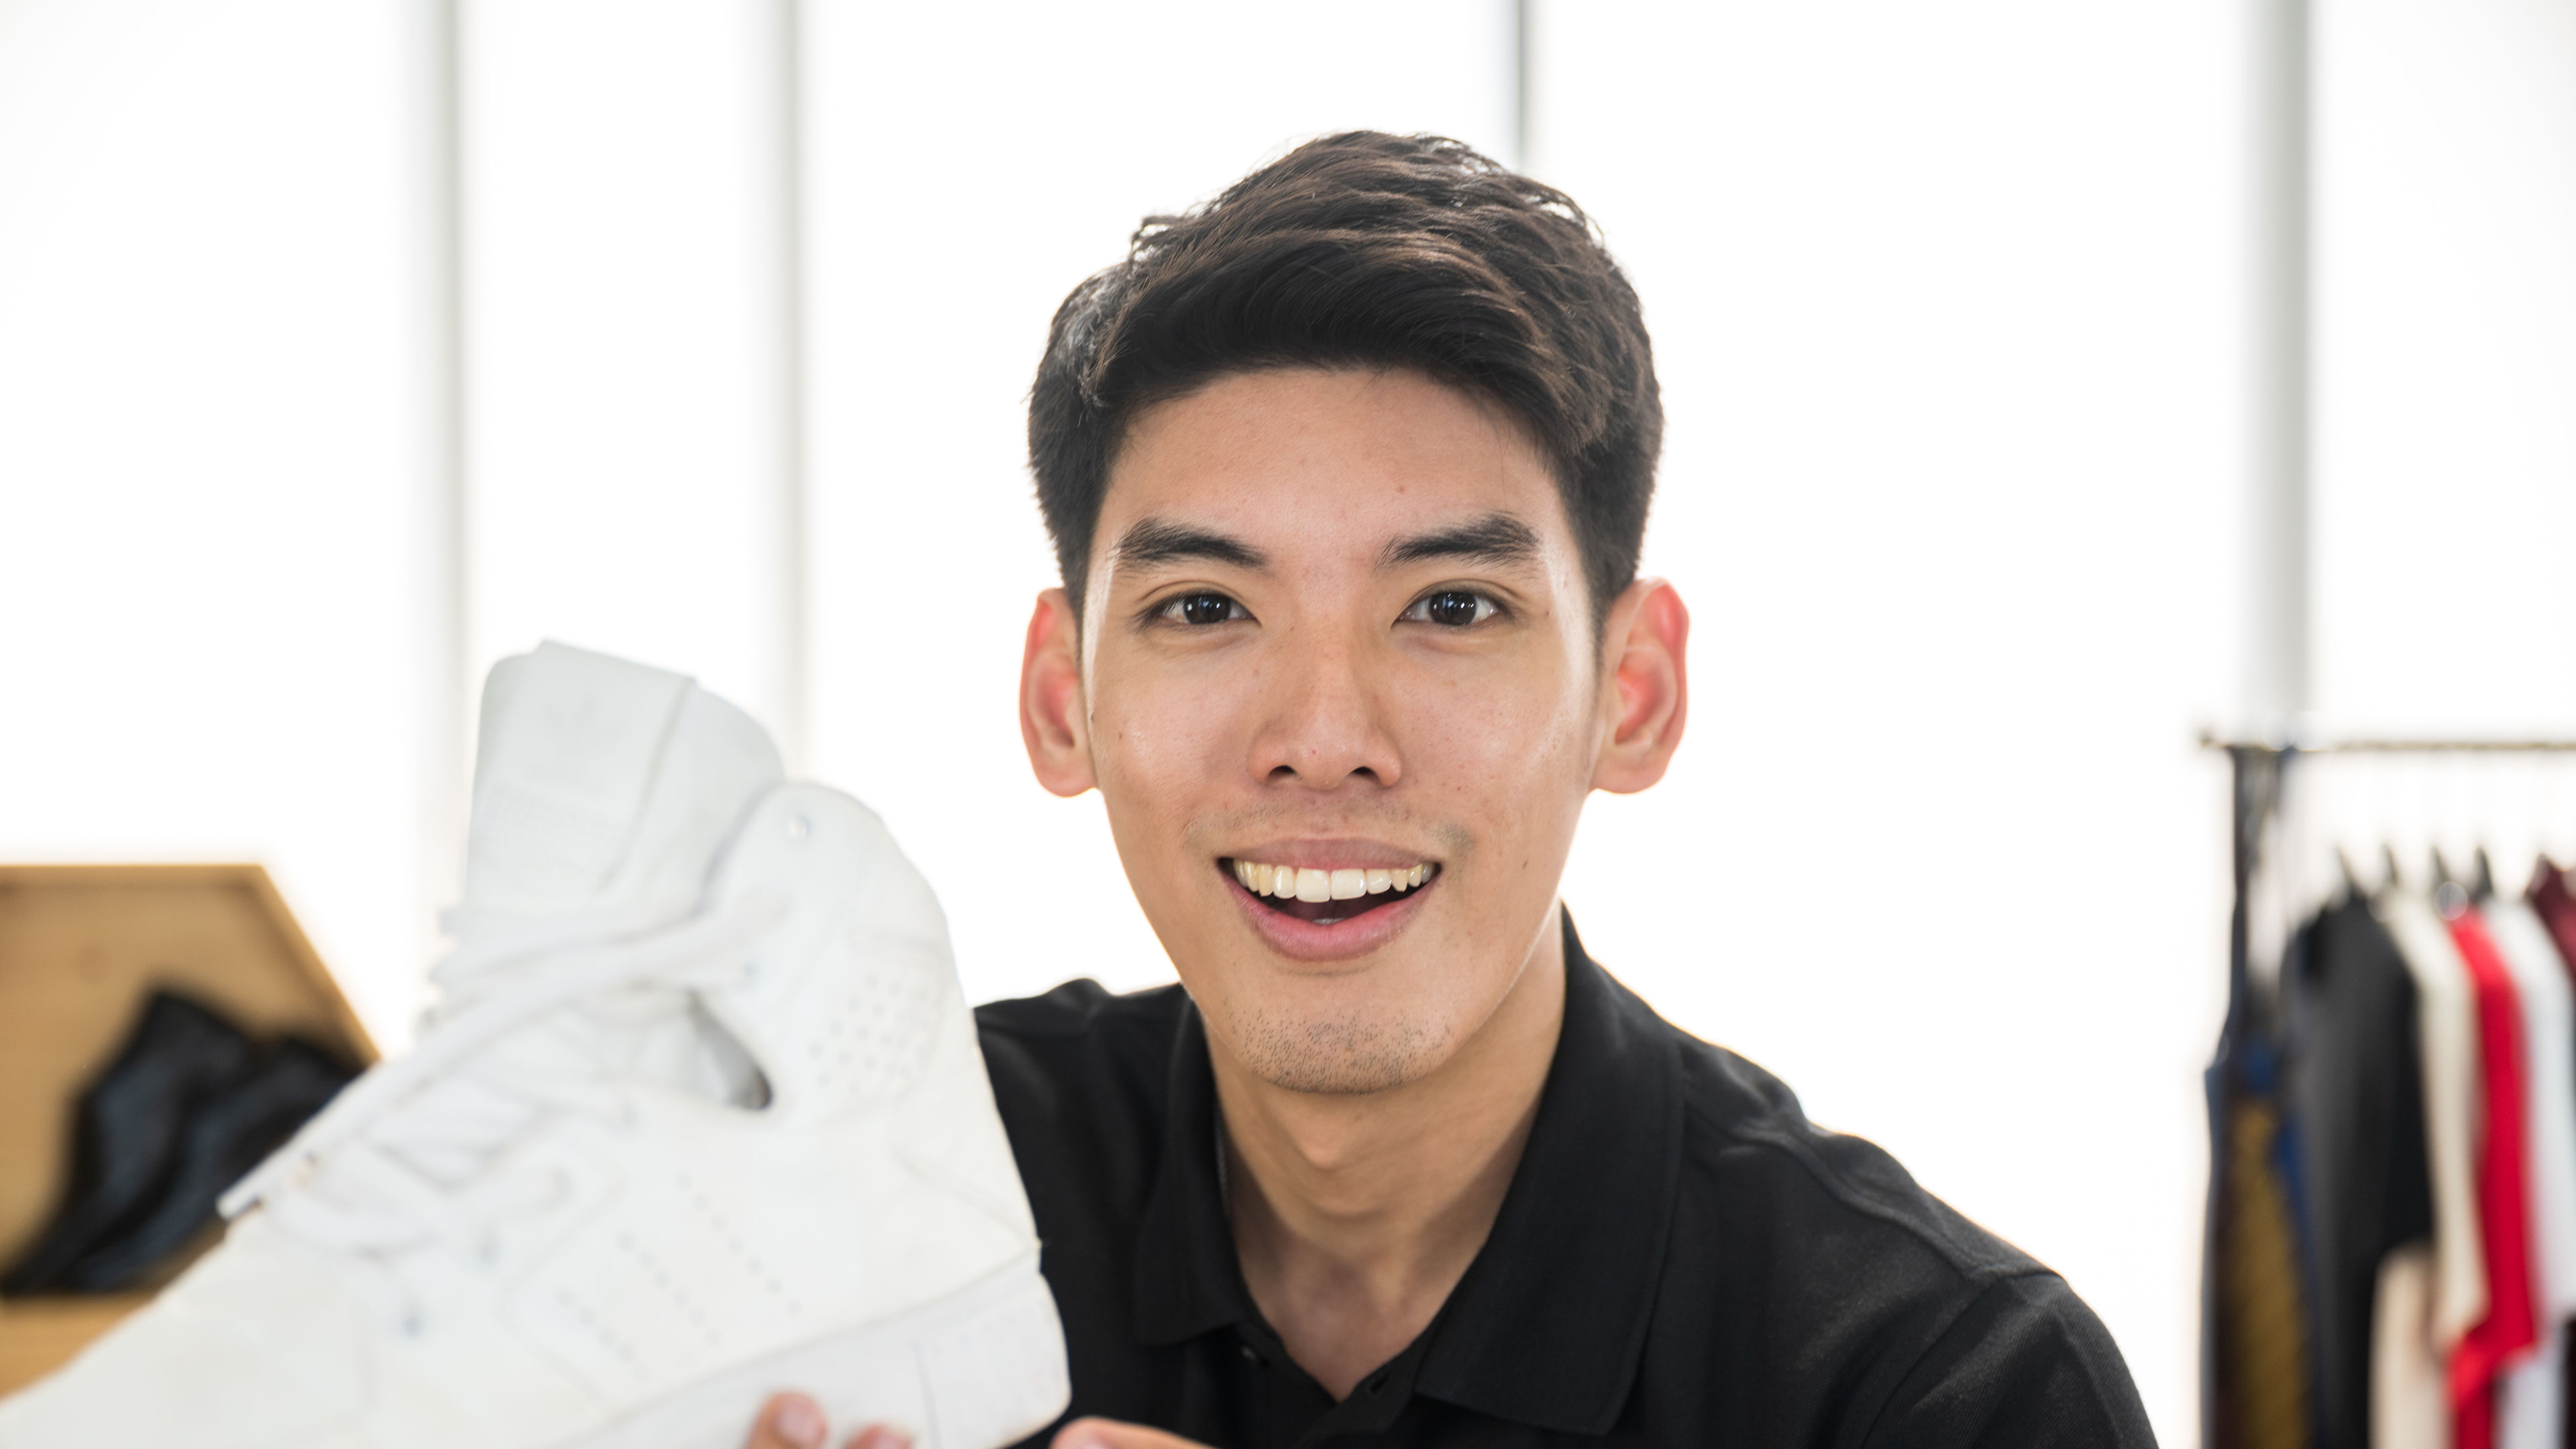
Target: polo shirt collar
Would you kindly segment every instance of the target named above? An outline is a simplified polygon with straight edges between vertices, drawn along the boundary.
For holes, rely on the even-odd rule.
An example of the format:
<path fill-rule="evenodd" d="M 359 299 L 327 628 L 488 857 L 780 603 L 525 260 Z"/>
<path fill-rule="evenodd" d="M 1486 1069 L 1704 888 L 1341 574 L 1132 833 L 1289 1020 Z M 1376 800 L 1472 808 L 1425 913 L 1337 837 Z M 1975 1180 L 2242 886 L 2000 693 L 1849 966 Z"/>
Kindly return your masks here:
<path fill-rule="evenodd" d="M 1570 1434 L 1605 1434 L 1619 1416 L 1643 1350 L 1678 1193 L 1684 1127 L 1678 1034 L 1584 954 L 1569 914 L 1565 919 L 1566 991 L 1561 1035 L 1524 1153 L 1486 1243 L 1429 1329 L 1413 1391 L 1484 1414 Z M 1136 1255 L 1137 1332 L 1145 1344 L 1172 1344 L 1258 1317 L 1242 1279 L 1217 1177 L 1215 1096 L 1203 1024 L 1193 1006 L 1185 1011 L 1174 1044 L 1162 1160 L 1142 1219 Z"/>
<path fill-rule="evenodd" d="M 1169 1346 L 1258 1316 L 1241 1276 L 1219 1178 L 1217 1108 L 1204 1024 L 1193 1002 L 1185 1002 L 1172 1048 L 1161 1157 L 1141 1221 L 1135 1255 L 1136 1328 L 1140 1343 Z"/>

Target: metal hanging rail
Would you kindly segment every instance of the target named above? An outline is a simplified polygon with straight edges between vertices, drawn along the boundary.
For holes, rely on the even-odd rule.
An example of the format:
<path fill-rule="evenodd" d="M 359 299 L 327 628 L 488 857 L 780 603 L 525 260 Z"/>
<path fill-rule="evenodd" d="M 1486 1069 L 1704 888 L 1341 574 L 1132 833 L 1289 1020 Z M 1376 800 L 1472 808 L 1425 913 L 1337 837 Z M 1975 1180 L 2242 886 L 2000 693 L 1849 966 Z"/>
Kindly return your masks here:
<path fill-rule="evenodd" d="M 2455 753 L 2576 753 L 2576 739 L 2511 739 L 2467 740 L 2364 738 L 2304 742 L 2231 740 L 2204 731 L 2198 743 L 2206 749 L 2276 755 Z"/>
<path fill-rule="evenodd" d="M 2264 826 L 2280 808 L 2291 764 L 2302 757 L 2330 755 L 2443 755 L 2576 754 L 2576 739 L 2437 739 L 2357 738 L 2304 741 L 2225 739 L 2206 729 L 2198 741 L 2203 748 L 2226 752 L 2231 766 L 2231 845 L 2233 884 L 2229 960 L 2232 1000 L 2243 1000 L 2249 965 L 2249 890 L 2260 861 Z"/>

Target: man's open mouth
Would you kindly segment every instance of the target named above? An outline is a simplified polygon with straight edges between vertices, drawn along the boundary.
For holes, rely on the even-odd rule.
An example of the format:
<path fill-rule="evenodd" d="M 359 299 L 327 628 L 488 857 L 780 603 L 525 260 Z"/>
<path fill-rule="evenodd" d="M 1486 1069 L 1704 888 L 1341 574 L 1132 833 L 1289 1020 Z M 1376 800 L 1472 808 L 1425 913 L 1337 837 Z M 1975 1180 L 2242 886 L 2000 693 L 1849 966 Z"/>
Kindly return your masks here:
<path fill-rule="evenodd" d="M 1420 863 L 1404 868 L 1368 868 L 1312 869 L 1220 857 L 1217 865 L 1267 908 L 1318 925 L 1332 925 L 1389 904 L 1429 883 L 1440 874 L 1437 863 Z"/>

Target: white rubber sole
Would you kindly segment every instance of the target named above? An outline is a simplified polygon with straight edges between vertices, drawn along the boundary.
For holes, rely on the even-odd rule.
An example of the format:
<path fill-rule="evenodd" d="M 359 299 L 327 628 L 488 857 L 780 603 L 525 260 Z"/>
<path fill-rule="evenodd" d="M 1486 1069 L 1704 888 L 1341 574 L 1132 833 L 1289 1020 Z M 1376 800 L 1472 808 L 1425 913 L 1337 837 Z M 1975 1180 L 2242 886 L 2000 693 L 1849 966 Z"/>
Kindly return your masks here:
<path fill-rule="evenodd" d="M 1030 1256 L 934 1304 L 723 1372 L 629 1415 L 610 1427 L 558 1444 L 554 1449 L 741 1449 L 766 1398 L 791 1388 L 812 1395 L 830 1418 L 835 1446 L 864 1426 L 881 1423 L 910 1434 L 917 1449 L 997 1449 L 1042 1429 L 1062 1413 L 1069 1400 L 1061 1326 L 1051 1293 Z"/>

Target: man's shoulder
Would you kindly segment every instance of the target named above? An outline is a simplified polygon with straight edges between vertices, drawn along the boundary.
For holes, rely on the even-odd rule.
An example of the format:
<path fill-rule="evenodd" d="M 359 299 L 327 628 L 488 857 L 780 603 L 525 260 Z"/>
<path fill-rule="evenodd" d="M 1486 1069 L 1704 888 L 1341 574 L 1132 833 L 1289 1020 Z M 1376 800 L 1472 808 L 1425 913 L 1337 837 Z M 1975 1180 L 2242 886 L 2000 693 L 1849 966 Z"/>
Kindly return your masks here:
<path fill-rule="evenodd" d="M 1736 1053 L 1675 1030 L 1683 1083 L 1685 1173 L 1725 1204 L 1728 1221 L 1749 1227 L 1768 1219 L 1778 1231 L 1846 1253 L 1866 1243 L 1883 1253 L 1921 1256 L 1926 1273 L 1965 1285 L 2047 1270 L 2039 1262 L 1967 1218 L 1920 1185 L 1892 1154 L 1867 1139 L 1819 1127 L 1806 1116 L 1796 1094 L 1781 1079 Z"/>
<path fill-rule="evenodd" d="M 1840 1411 L 1863 1414 L 1869 1442 L 1940 1442 L 1951 1431 L 2000 1442 L 2152 1443 L 2118 1349 L 2097 1317 L 2057 1274 L 1923 1188 L 1891 1154 L 1868 1140 L 1815 1126 L 1785 1083 L 1749 1060 L 1674 1029 L 1684 1086 L 1680 1191 L 1660 1316 L 1706 1314 L 1723 1321 L 1710 1336 L 1675 1332 L 1671 1341 L 1705 1343 L 1730 1359 L 1728 1367 L 1649 1354 L 1648 1376 L 1664 1392 L 1698 1398 L 1716 1377 L 1747 1369 L 1767 1383 L 1757 1415 L 1799 1403 L 1822 1420 Z M 1760 1303 L 1759 1314 L 1746 1318 L 1735 1305 Z"/>

